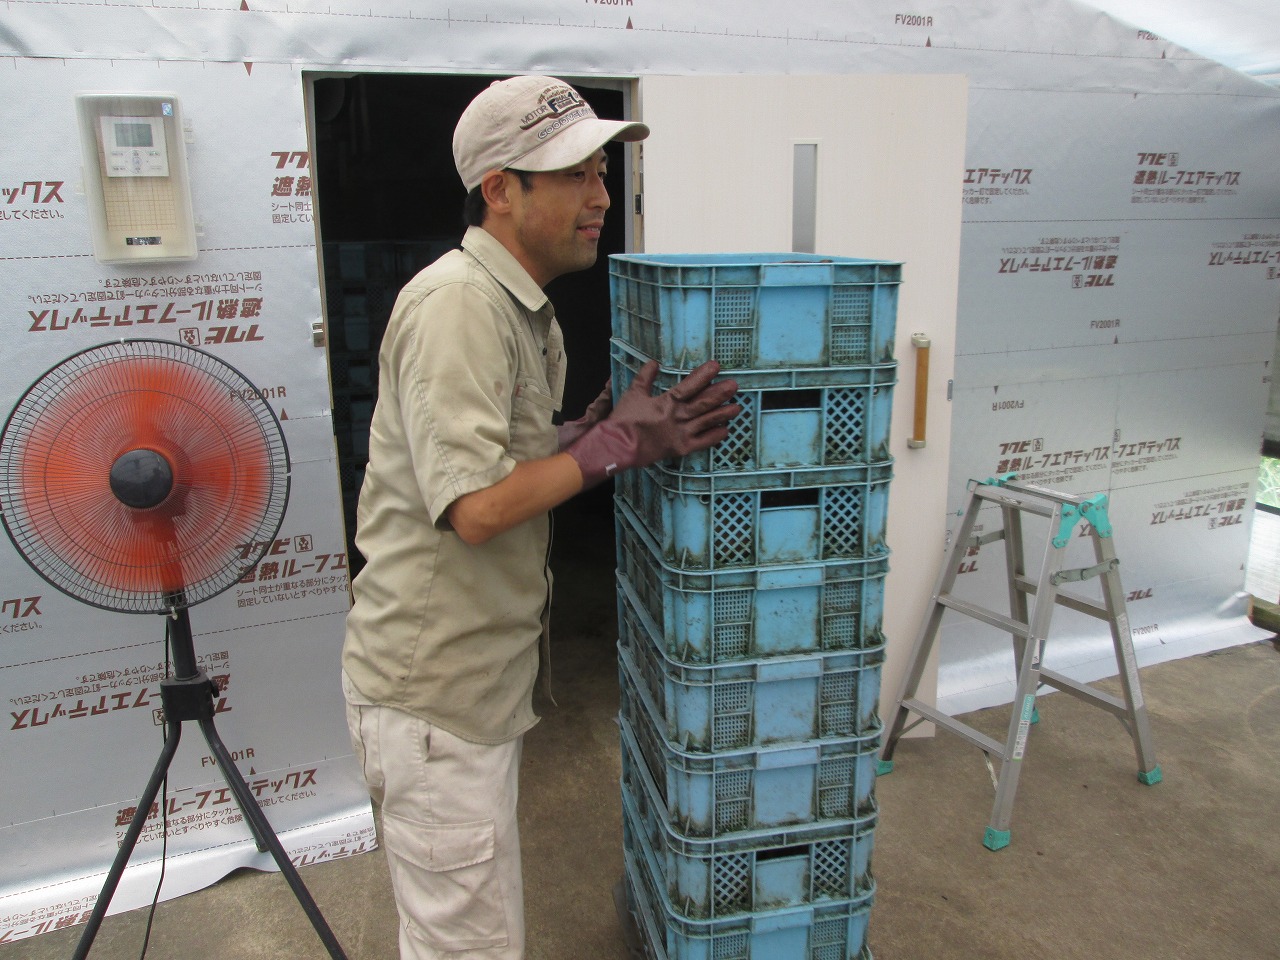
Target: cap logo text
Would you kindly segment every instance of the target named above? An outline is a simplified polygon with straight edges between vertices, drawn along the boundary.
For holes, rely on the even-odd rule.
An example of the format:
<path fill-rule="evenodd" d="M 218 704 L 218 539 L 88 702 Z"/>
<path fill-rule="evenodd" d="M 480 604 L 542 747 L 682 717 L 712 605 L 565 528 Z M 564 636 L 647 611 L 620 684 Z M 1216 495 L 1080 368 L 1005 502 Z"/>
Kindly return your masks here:
<path fill-rule="evenodd" d="M 586 116 L 595 116 L 590 108 L 579 96 L 576 91 L 567 86 L 546 88 L 540 96 L 536 108 L 523 116 L 520 122 L 521 130 L 528 130 L 547 120 L 560 121 L 551 123 L 551 130 L 559 129 L 567 122 L 573 122 Z M 539 134 L 540 138 L 545 137 L 549 131 L 544 131 Z"/>

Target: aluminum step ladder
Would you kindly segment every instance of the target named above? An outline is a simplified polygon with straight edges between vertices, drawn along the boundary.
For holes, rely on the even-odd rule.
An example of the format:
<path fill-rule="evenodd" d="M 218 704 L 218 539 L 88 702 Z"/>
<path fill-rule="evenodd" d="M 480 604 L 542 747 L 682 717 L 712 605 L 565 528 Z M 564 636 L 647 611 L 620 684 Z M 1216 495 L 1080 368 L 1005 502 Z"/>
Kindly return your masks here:
<path fill-rule="evenodd" d="M 973 484 L 964 520 L 940 572 L 882 748 L 879 773 L 892 770 L 894 749 L 903 733 L 927 720 L 968 740 L 983 750 L 997 792 L 983 844 L 993 852 L 1010 844 L 1010 823 L 1018 780 L 1031 726 L 1039 719 L 1034 699 L 1044 683 L 1115 714 L 1133 739 L 1139 765 L 1138 779 L 1149 786 L 1163 778 L 1155 758 L 1148 717 L 1140 688 L 1124 594 L 1120 580 L 1105 495 L 1085 498 L 1016 482 L 1015 473 Z M 968 616 L 1012 634 L 1017 686 L 1006 742 L 1000 743 L 918 699 L 918 688 L 946 609 Z M 1123 700 L 1041 667 L 1052 614 L 1058 603 L 1109 623 L 1124 695 Z M 1004 540 L 1010 604 L 1009 617 L 958 598 L 952 592 L 965 554 L 997 540 Z M 1024 557 L 1024 513 L 1049 519 L 1049 531 L 1038 579 L 1027 575 Z M 1097 562 L 1087 568 L 1063 569 L 1065 549 L 1079 523 L 1086 522 Z M 1062 583 L 1084 581 L 1098 576 L 1102 587 L 1102 604 L 1060 591 Z M 974 528 L 984 503 L 998 506 L 1004 527 L 975 537 Z M 1029 617 L 1028 593 L 1037 598 Z M 1000 758 L 998 773 L 992 765 L 992 756 Z M 908 726 L 907 718 L 914 713 L 917 719 Z"/>

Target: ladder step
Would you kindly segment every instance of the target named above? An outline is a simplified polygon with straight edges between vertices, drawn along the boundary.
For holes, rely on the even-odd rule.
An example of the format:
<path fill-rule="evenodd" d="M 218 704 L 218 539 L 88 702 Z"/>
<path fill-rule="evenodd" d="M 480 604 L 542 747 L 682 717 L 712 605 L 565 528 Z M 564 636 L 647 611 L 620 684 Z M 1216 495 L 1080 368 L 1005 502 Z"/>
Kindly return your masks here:
<path fill-rule="evenodd" d="M 1054 602 L 1059 605 L 1096 618 L 1109 621 L 1112 617 L 1106 607 L 1081 596 L 1057 589 L 1054 596 Z M 1038 584 L 1024 575 L 1016 578 L 1014 582 L 1017 589 L 1022 592 L 1033 596 L 1037 594 Z"/>
<path fill-rule="evenodd" d="M 1081 507 L 1092 502 L 1095 498 L 1091 496 L 1052 490 L 1035 485 L 1035 484 L 1013 481 L 1008 481 L 1003 485 L 1004 489 L 1040 498 L 1048 501 L 1077 507 Z"/>
<path fill-rule="evenodd" d="M 1052 504 L 1010 495 L 1006 488 L 980 487 L 976 488 L 973 495 L 978 498 L 997 504 L 1002 504 L 1023 511 L 1045 517 L 1052 517 L 1056 507 Z"/>
<path fill-rule="evenodd" d="M 945 607 L 1006 631 L 1017 637 L 1024 639 L 1029 635 L 1029 625 L 989 609 L 958 598 L 950 594 L 940 594 L 937 598 L 937 602 Z"/>
<path fill-rule="evenodd" d="M 1126 720 L 1130 713 L 1128 706 L 1123 700 L 1058 673 L 1042 668 L 1039 673 L 1040 681 L 1055 688 L 1106 710 Z"/>
<path fill-rule="evenodd" d="M 909 710 L 947 729 L 974 744 L 987 753 L 1003 758 L 1005 751 L 1005 745 L 989 737 L 917 699 L 913 698 L 901 701 L 901 707 Z"/>

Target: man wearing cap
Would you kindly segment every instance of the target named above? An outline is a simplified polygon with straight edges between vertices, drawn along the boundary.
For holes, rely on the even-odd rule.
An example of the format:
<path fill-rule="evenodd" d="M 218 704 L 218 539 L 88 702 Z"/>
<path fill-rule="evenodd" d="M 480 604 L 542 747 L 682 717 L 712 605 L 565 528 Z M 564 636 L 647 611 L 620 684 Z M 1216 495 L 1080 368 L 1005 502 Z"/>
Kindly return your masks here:
<path fill-rule="evenodd" d="M 551 595 L 550 508 L 619 471 L 709 447 L 726 437 L 736 383 L 712 383 L 719 367 L 709 361 L 663 395 L 651 396 L 658 365 L 649 363 L 613 407 L 607 388 L 581 419 L 556 427 L 566 371 L 562 337 L 544 286 L 561 274 L 592 266 L 607 208 L 605 142 L 642 140 L 649 132 L 645 124 L 600 120 L 573 87 L 551 77 L 528 76 L 495 82 L 473 100 L 457 123 L 453 145 L 456 166 L 467 190 L 467 231 L 461 245 L 421 272 L 401 290 L 379 351 L 379 394 L 370 430 L 370 457 L 358 504 L 356 542 L 367 563 L 353 584 L 354 604 L 348 618 L 342 678 L 354 748 L 372 796 L 382 807 L 384 842 L 400 917 L 400 957 L 515 960 L 524 956 L 523 899 L 515 812 L 521 737 L 533 724 L 532 693 Z"/>

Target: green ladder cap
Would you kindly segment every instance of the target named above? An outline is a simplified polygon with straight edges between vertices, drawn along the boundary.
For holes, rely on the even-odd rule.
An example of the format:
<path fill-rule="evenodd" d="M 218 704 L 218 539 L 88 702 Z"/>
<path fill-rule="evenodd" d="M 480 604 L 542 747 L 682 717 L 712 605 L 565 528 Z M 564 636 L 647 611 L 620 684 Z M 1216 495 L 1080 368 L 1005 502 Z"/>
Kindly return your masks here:
<path fill-rule="evenodd" d="M 1108 538 L 1113 534 L 1107 510 L 1108 497 L 1104 494 L 1098 494 L 1093 497 L 1081 502 L 1078 506 L 1074 504 L 1064 504 L 1058 534 L 1052 541 L 1054 548 L 1061 548 L 1066 546 L 1077 523 L 1082 519 L 1090 523 L 1101 537 Z"/>
<path fill-rule="evenodd" d="M 984 481 L 980 481 L 978 485 L 1003 486 L 1016 479 L 1018 473 L 1014 472 L 1010 472 L 994 477 L 990 477 Z"/>
<path fill-rule="evenodd" d="M 1011 841 L 1011 831 L 1006 830 L 1002 831 L 989 827 L 985 831 L 983 844 L 986 848 L 992 851 L 998 851 L 1008 846 Z"/>
<path fill-rule="evenodd" d="M 891 773 L 894 767 L 894 760 L 882 760 L 884 759 L 878 761 L 877 770 L 877 776 L 882 776 Z"/>
<path fill-rule="evenodd" d="M 1138 773 L 1138 780 L 1145 785 L 1154 785 L 1161 782 L 1163 778 L 1161 767 L 1157 764 L 1151 771 L 1141 772 Z"/>
<path fill-rule="evenodd" d="M 1112 530 L 1107 509 L 1108 499 L 1105 494 L 1099 494 L 1081 504 L 1081 510 L 1084 517 L 1093 527 L 1100 537 L 1107 538 L 1112 537 Z"/>

